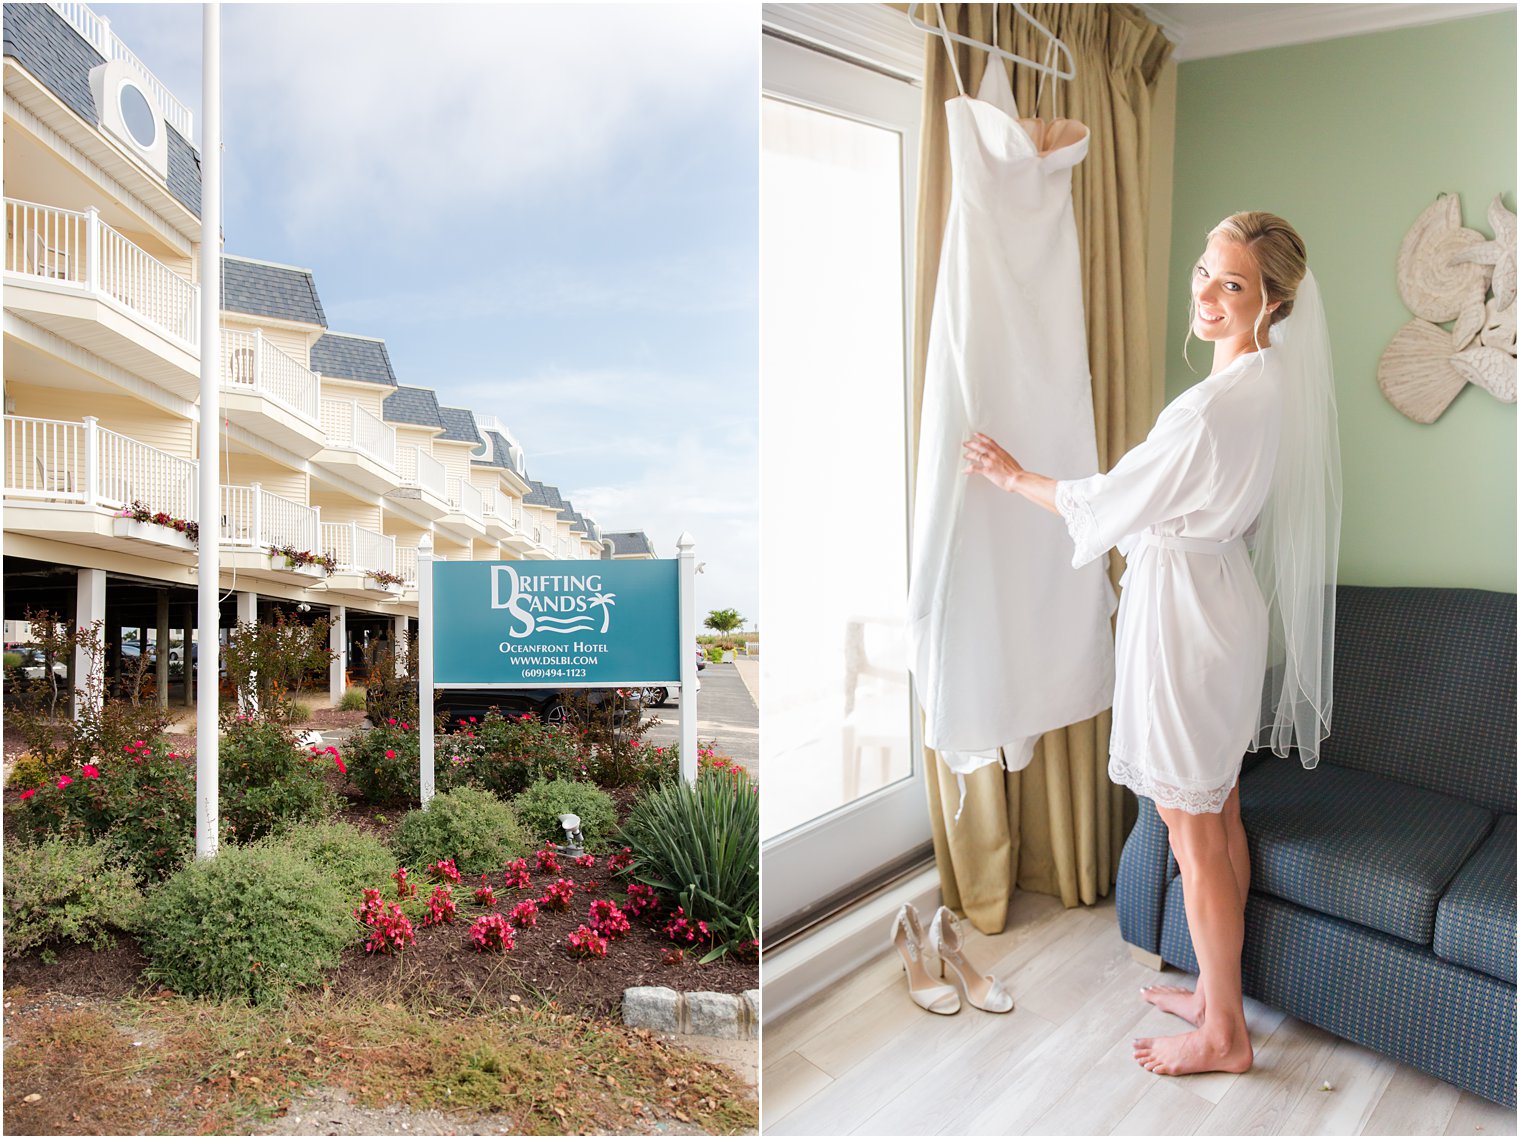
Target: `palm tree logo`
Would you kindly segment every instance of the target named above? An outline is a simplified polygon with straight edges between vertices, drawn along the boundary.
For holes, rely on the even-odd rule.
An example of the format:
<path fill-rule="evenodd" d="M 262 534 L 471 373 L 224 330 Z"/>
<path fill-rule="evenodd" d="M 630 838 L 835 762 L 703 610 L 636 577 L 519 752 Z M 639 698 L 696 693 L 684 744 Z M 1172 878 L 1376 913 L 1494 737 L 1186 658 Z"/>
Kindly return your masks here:
<path fill-rule="evenodd" d="M 588 606 L 602 606 L 603 610 L 602 626 L 600 632 L 604 634 L 608 631 L 610 620 L 610 611 L 615 599 L 615 593 L 595 593 L 588 601 Z"/>

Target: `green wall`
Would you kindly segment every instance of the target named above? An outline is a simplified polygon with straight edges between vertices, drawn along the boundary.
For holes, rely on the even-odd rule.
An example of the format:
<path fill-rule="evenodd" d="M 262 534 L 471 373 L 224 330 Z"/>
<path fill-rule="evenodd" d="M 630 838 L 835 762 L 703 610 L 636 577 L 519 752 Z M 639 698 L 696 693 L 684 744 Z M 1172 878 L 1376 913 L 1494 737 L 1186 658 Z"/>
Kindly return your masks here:
<path fill-rule="evenodd" d="M 1234 211 L 1263 208 L 1289 219 L 1304 237 L 1324 301 L 1334 344 L 1345 494 L 1339 579 L 1347 584 L 1460 586 L 1509 591 L 1516 589 L 1516 408 L 1469 384 L 1436 423 L 1424 427 L 1404 417 L 1385 400 L 1376 384 L 1377 360 L 1397 330 L 1412 317 L 1398 295 L 1394 271 L 1401 239 L 1421 211 L 1443 191 L 1461 194 L 1463 223 L 1492 236 L 1485 210 L 1497 193 L 1513 211 L 1516 185 L 1516 15 L 1512 12 L 1180 64 L 1170 268 L 1167 399 L 1206 375 L 1212 350 L 1194 340 L 1189 348 L 1197 373 L 1183 362 L 1189 275 L 1209 227 Z"/>

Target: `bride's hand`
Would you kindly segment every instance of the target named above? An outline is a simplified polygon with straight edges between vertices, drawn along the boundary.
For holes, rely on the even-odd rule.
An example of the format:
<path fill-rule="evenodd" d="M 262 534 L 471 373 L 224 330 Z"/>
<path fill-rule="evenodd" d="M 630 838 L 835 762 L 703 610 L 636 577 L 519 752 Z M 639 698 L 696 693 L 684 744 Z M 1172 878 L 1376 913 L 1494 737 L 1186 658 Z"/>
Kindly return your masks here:
<path fill-rule="evenodd" d="M 994 440 L 982 433 L 974 433 L 971 439 L 964 443 L 964 457 L 969 464 L 963 473 L 983 475 L 996 486 L 1006 491 L 1014 491 L 1017 478 L 1025 469 Z"/>

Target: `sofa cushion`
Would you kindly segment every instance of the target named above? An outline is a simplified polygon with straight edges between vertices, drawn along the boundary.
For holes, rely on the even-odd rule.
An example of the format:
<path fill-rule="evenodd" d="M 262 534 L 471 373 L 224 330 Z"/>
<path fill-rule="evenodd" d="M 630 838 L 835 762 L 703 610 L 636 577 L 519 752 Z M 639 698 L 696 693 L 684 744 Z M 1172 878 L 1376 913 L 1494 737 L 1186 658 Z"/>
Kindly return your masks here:
<path fill-rule="evenodd" d="M 1516 870 L 1516 815 L 1501 815 L 1490 837 L 1464 865 L 1438 905 L 1433 945 L 1437 957 L 1478 970 L 1513 984 L 1516 980 L 1517 875 Z"/>
<path fill-rule="evenodd" d="M 1256 766 L 1240 783 L 1240 804 L 1251 853 L 1252 889 L 1429 947 L 1433 937 L 1437 905 L 1455 875 L 1492 830 L 1494 815 L 1458 799 L 1369 774 L 1323 764 L 1306 771 L 1294 760 L 1278 760 Z"/>
<path fill-rule="evenodd" d="M 1516 594 L 1470 589 L 1342 586 L 1336 592 L 1334 703 L 1331 735 L 1322 744 L 1321 761 L 1370 772 L 1475 803 L 1497 813 L 1512 813 L 1516 796 Z"/>

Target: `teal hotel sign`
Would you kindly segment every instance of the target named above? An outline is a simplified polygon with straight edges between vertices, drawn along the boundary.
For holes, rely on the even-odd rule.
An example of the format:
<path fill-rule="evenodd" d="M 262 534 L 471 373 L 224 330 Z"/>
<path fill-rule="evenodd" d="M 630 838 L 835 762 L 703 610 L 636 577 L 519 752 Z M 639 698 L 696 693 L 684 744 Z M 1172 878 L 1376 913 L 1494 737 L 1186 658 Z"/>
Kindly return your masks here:
<path fill-rule="evenodd" d="M 588 687 L 680 683 L 678 562 L 674 560 L 628 561 L 433 562 L 433 683 L 441 687 Z"/>

